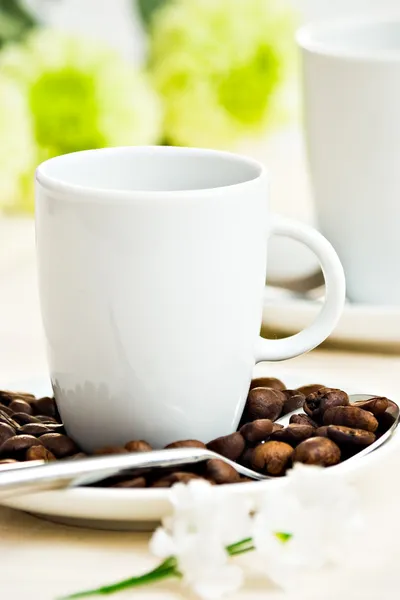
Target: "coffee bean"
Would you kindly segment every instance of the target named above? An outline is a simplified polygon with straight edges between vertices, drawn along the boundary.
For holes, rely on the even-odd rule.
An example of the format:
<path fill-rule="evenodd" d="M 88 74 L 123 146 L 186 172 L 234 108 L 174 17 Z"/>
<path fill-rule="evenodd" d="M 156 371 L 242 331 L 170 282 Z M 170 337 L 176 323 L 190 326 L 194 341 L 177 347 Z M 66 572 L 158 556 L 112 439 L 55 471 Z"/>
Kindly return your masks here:
<path fill-rule="evenodd" d="M 116 487 L 119 483 L 118 487 L 149 487 L 150 483 L 174 471 L 167 469 L 153 469 L 147 468 L 145 469 L 134 469 L 124 470 L 124 472 L 119 475 L 108 477 L 92 484 L 89 484 L 93 487 Z M 139 485 L 140 481 L 135 484 L 135 480 L 144 478 L 144 485 Z M 126 482 L 133 482 L 129 485 L 121 485 Z M 149 475 L 150 482 L 146 478 Z M 74 460 L 75 460 L 75 457 L 69 457 Z"/>
<path fill-rule="evenodd" d="M 41 422 L 38 424 L 43 424 L 48 428 L 49 432 L 54 433 L 66 434 L 67 435 L 63 424 L 53 423 L 47 423 Z"/>
<path fill-rule="evenodd" d="M 238 432 L 236 432 L 231 434 L 217 438 L 213 440 L 207 444 L 207 448 L 230 459 L 234 461 L 243 453 L 245 446 L 245 442 L 243 436 Z"/>
<path fill-rule="evenodd" d="M 20 425 L 24 425 L 30 423 L 38 423 L 40 422 L 35 416 L 22 412 L 18 413 L 14 413 L 12 419 Z"/>
<path fill-rule="evenodd" d="M 323 388 L 307 396 L 304 405 L 304 410 L 308 416 L 314 420 L 321 420 L 326 410 L 338 406 L 345 406 L 349 404 L 349 398 L 346 392 L 337 389 Z"/>
<path fill-rule="evenodd" d="M 206 470 L 207 476 L 218 484 L 223 484 L 234 483 L 239 481 L 240 477 L 236 470 L 230 465 L 219 459 L 212 459 L 207 461 Z"/>
<path fill-rule="evenodd" d="M 319 426 L 315 431 L 315 436 L 319 437 L 323 437 L 328 438 L 328 426 Z"/>
<path fill-rule="evenodd" d="M 77 460 L 82 459 L 87 457 L 87 454 L 83 453 L 84 452 L 80 452 L 76 454 L 74 454 L 68 457 L 68 460 Z"/>
<path fill-rule="evenodd" d="M 270 441 L 259 445 L 253 450 L 252 461 L 252 468 L 259 472 L 275 476 L 283 475 L 290 464 L 293 453 L 293 448 L 289 445 L 285 443 L 277 441 Z"/>
<path fill-rule="evenodd" d="M 273 440 L 284 442 L 292 446 L 296 446 L 303 441 L 314 435 L 315 429 L 309 425 L 297 424 L 289 424 L 288 426 L 275 432 L 276 433 L 271 434 L 270 439 Z"/>
<path fill-rule="evenodd" d="M 126 448 L 117 446 L 104 446 L 94 451 L 93 454 L 97 456 L 98 455 L 106 455 L 121 454 L 125 454 L 129 452 Z"/>
<path fill-rule="evenodd" d="M 397 414 L 398 406 L 396 403 L 391 400 L 388 400 L 388 408 L 386 412 L 390 412 L 394 414 Z"/>
<path fill-rule="evenodd" d="M 275 433 L 275 432 L 284 428 L 284 425 L 283 425 L 279 423 L 273 423 L 273 428 L 271 433 Z"/>
<path fill-rule="evenodd" d="M 10 418 L 13 414 L 13 411 L 7 406 L 0 404 L 0 416 L 5 414 L 6 416 L 10 416 Z"/>
<path fill-rule="evenodd" d="M 57 420 L 55 418 L 47 416 L 48 415 L 36 415 L 36 419 L 40 422 L 42 422 L 46 424 L 59 424 Z"/>
<path fill-rule="evenodd" d="M 334 425 L 329 425 L 327 428 L 327 433 L 328 437 L 340 446 L 343 444 L 349 445 L 361 446 L 365 447 L 371 445 L 375 441 L 376 437 L 374 433 L 361 429 L 356 429 L 344 426 Z"/>
<path fill-rule="evenodd" d="M 334 465 L 340 462 L 341 454 L 339 447 L 330 439 L 323 437 L 312 437 L 299 444 L 294 451 L 293 458 L 293 462 L 300 462 L 306 464 L 326 467 Z"/>
<path fill-rule="evenodd" d="M 14 413 L 25 413 L 29 415 L 33 414 L 32 408 L 30 404 L 24 400 L 20 399 L 15 399 L 17 400 L 14 400 L 10 403 L 9 408 Z"/>
<path fill-rule="evenodd" d="M 381 435 L 383 434 L 391 428 L 395 421 L 395 419 L 391 413 L 387 412 L 383 413 L 383 414 L 376 417 L 378 422 L 379 423 L 378 428 L 376 431 L 377 435 Z"/>
<path fill-rule="evenodd" d="M 43 435 L 47 433 L 51 433 L 52 431 L 50 427 L 42 423 L 29 423 L 18 428 L 18 434 L 25 434 L 37 436 Z"/>
<path fill-rule="evenodd" d="M 317 428 L 318 424 L 309 417 L 308 415 L 304 414 L 295 414 L 290 417 L 289 423 L 291 424 L 295 424 L 308 425 Z"/>
<path fill-rule="evenodd" d="M 77 453 L 79 450 L 77 446 L 73 440 L 67 436 L 63 434 L 55 433 L 49 433 L 39 437 L 40 442 L 58 458 L 63 458 Z"/>
<path fill-rule="evenodd" d="M 238 463 L 246 467 L 251 468 L 252 462 L 252 457 L 254 448 L 246 448 L 242 454 L 237 460 Z"/>
<path fill-rule="evenodd" d="M 41 441 L 34 437 L 30 435 L 16 435 L 11 437 L 4 441 L 0 448 L 0 457 L 9 458 L 24 458 L 26 450 L 32 446 L 41 445 Z"/>
<path fill-rule="evenodd" d="M 354 406 L 335 406 L 325 411 L 323 418 L 323 425 L 343 425 L 351 428 L 360 429 L 364 429 L 373 432 L 378 428 L 378 422 L 372 413 Z"/>
<path fill-rule="evenodd" d="M 54 397 L 43 397 L 36 400 L 31 404 L 35 414 L 40 415 L 44 415 L 52 418 L 56 418 L 58 414 L 56 403 Z"/>
<path fill-rule="evenodd" d="M 125 449 L 129 452 L 146 452 L 151 451 L 153 450 L 152 446 L 145 441 L 143 440 L 134 440 L 125 444 Z"/>
<path fill-rule="evenodd" d="M 14 428 L 13 428 L 9 425 L 4 423 L 0 423 L 0 446 L 8 439 L 14 436 L 15 436 L 16 432 Z"/>
<path fill-rule="evenodd" d="M 167 488 L 171 487 L 176 483 L 188 483 L 189 481 L 196 480 L 205 479 L 193 473 L 185 472 L 176 472 L 165 476 L 161 478 L 154 482 L 151 487 L 158 488 Z"/>
<path fill-rule="evenodd" d="M 14 428 L 9 425 L 5 423 L 0 423 L 0 446 L 7 440 L 11 437 L 15 436 L 16 432 Z"/>
<path fill-rule="evenodd" d="M 0 410 L 0 423 L 4 423 L 7 424 L 16 429 L 19 427 L 19 424 L 15 421 L 8 414 L 4 413 Z"/>
<path fill-rule="evenodd" d="M 273 431 L 274 423 L 269 419 L 259 419 L 248 423 L 242 426 L 239 431 L 246 441 L 252 443 L 259 442 L 266 439 Z"/>
<path fill-rule="evenodd" d="M 22 392 L 14 392 L 5 390 L 1 391 L 0 389 L 0 403 L 5 405 L 8 406 L 12 402 L 17 399 L 20 399 L 28 401 L 32 400 L 36 397 L 34 395 Z"/>
<path fill-rule="evenodd" d="M 36 398 L 36 396 L 35 395 L 31 393 L 18 391 L 19 392 L 14 392 L 16 395 L 16 397 L 26 400 L 28 402 L 34 401 Z"/>
<path fill-rule="evenodd" d="M 385 412 L 389 406 L 389 400 L 385 397 L 376 397 L 368 400 L 355 402 L 353 405 L 359 408 L 366 410 L 370 412 L 375 416 L 379 416 Z"/>
<path fill-rule="evenodd" d="M 202 442 L 197 440 L 193 440 L 189 439 L 190 440 L 184 440 L 178 441 L 171 443 L 164 447 L 166 448 L 166 449 L 191 447 L 192 448 L 200 448 L 205 449 L 206 445 Z"/>
<path fill-rule="evenodd" d="M 259 387 L 263 387 L 270 388 L 278 390 L 285 390 L 286 388 L 285 384 L 280 380 L 276 378 L 263 377 L 259 377 L 252 380 L 251 382 L 250 389 Z"/>
<path fill-rule="evenodd" d="M 298 391 L 306 396 L 306 397 L 311 394 L 323 388 L 327 387 L 321 384 L 311 384 L 309 385 L 301 386 L 297 388 L 297 392 Z"/>
<path fill-rule="evenodd" d="M 41 460 L 47 462 L 57 460 L 53 453 L 41 445 L 37 445 L 29 448 L 26 452 L 25 459 L 28 461 L 37 460 Z"/>
<path fill-rule="evenodd" d="M 271 389 L 273 388 L 253 388 L 249 393 L 245 408 L 246 421 L 253 421 L 257 419 L 269 419 L 273 421 L 277 419 L 281 413 L 284 405 L 285 397 L 282 391 Z"/>
<path fill-rule="evenodd" d="M 281 415 L 285 415 L 297 409 L 302 407 L 305 401 L 306 397 L 305 395 L 301 393 L 297 390 L 285 390 L 282 392 L 285 396 L 284 404 Z"/>
<path fill-rule="evenodd" d="M 111 487 L 122 488 L 145 488 L 146 486 L 146 481 L 145 477 L 141 476 L 122 481 L 120 481 L 112 485 Z"/>

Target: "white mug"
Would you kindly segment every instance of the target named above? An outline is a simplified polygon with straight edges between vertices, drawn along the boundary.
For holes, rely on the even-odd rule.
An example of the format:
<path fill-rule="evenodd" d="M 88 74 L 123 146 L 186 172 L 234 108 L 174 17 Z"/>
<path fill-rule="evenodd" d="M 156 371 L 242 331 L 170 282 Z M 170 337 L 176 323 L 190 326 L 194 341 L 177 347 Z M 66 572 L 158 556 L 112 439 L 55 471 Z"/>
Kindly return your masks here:
<path fill-rule="evenodd" d="M 244 406 L 255 361 L 287 359 L 310 350 L 325 339 L 337 323 L 344 303 L 345 287 L 342 267 L 332 247 L 319 233 L 307 227 L 281 219 L 272 219 L 268 212 L 268 184 L 265 169 L 253 160 L 225 152 L 173 147 L 124 147 L 79 152 L 50 159 L 38 167 L 36 175 L 36 225 L 40 297 L 52 382 L 59 409 L 68 432 L 86 450 L 143 438 L 157 448 L 176 440 L 194 438 L 205 442 L 236 430 Z M 259 337 L 266 266 L 267 239 L 271 233 L 293 237 L 305 243 L 316 253 L 325 274 L 327 287 L 325 304 L 319 317 L 309 328 L 288 339 L 264 340 Z"/>
<path fill-rule="evenodd" d="M 400 23 L 392 20 L 355 19 L 343 21 L 310 24 L 300 30 L 297 37 L 303 55 L 305 120 L 310 171 L 319 229 L 335 246 L 345 270 L 349 300 L 356 302 L 383 305 L 400 305 Z"/>

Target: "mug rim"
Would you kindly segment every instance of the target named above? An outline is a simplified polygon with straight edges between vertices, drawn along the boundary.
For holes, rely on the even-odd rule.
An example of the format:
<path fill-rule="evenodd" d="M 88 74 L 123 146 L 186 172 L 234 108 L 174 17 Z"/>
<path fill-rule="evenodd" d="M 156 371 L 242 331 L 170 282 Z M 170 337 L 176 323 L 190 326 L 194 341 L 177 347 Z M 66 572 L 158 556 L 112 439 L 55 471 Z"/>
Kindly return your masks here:
<path fill-rule="evenodd" d="M 300 27 L 296 33 L 296 41 L 298 46 L 304 51 L 327 58 L 333 58 L 352 61 L 367 62 L 391 62 L 395 63 L 400 62 L 400 17 L 390 18 L 390 15 L 385 17 L 364 17 L 342 18 L 327 20 L 312 21 Z M 399 44 L 398 48 L 391 50 L 351 48 L 347 46 L 341 47 L 340 43 L 333 43 L 326 39 L 323 39 L 324 35 L 334 33 L 340 31 L 346 31 L 368 27 L 380 28 L 387 26 L 397 26 L 399 30 Z"/>
<path fill-rule="evenodd" d="M 77 199 L 100 200 L 112 200 L 117 198 L 123 200 L 149 200 L 150 198 L 175 199 L 191 197 L 205 197 L 225 194 L 227 190 L 231 192 L 241 192 L 256 182 L 267 178 L 267 171 L 262 163 L 250 157 L 241 154 L 226 151 L 203 148 L 176 146 L 147 145 L 143 146 L 118 146 L 84 150 L 63 154 L 50 158 L 38 165 L 35 171 L 35 184 L 40 186 L 54 194 L 70 201 Z M 96 154 L 110 155 L 122 153 L 142 154 L 140 155 L 155 153 L 159 154 L 205 156 L 218 158 L 247 166 L 256 172 L 254 177 L 249 177 L 243 181 L 214 187 L 194 188 L 172 190 L 124 189 L 91 185 L 84 185 L 67 181 L 46 172 L 49 166 L 57 162 L 62 162 L 73 156 Z"/>

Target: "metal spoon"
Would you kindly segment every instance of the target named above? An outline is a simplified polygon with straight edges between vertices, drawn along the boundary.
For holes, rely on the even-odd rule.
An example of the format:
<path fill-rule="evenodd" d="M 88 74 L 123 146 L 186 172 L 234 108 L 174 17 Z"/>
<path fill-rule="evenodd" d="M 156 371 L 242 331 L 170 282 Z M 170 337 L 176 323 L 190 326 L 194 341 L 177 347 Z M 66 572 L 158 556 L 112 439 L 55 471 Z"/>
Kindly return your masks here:
<path fill-rule="evenodd" d="M 15 466 L 11 464 L 3 467 L 0 471 L 0 500 L 8 496 L 81 486 L 95 483 L 109 477 L 117 475 L 124 471 L 135 469 L 161 467 L 173 467 L 201 462 L 213 458 L 217 458 L 234 467 L 240 474 L 256 480 L 272 479 L 272 477 L 251 470 L 207 449 L 191 448 L 175 448 L 148 452 L 106 456 L 92 457 L 76 460 L 67 460 L 51 463 L 43 463 L 36 461 Z M 399 422 L 400 410 L 396 403 L 392 403 L 388 410 L 395 420 L 388 431 L 372 444 L 348 460 L 355 460 L 375 450 L 392 436 Z M 300 408 L 280 418 L 276 422 L 284 425 L 288 425 L 291 415 L 303 412 Z M 350 399 L 351 403 L 376 397 L 371 395 L 351 395 Z"/>

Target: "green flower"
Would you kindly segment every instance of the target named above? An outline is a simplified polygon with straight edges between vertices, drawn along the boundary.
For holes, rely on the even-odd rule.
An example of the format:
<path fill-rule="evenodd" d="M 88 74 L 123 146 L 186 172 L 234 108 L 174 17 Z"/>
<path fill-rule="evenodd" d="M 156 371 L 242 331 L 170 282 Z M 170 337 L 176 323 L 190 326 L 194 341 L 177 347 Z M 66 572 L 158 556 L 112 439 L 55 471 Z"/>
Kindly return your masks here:
<path fill-rule="evenodd" d="M 37 147 L 37 162 L 49 157 L 69 152 L 108 146 L 153 144 L 159 140 L 162 116 L 159 98 L 150 86 L 144 75 L 138 72 L 111 49 L 94 41 L 70 36 L 51 30 L 42 29 L 36 31 L 27 38 L 24 44 L 14 44 L 7 47 L 0 53 L 0 71 L 13 80 L 27 100 Z M 32 194 L 28 204 L 33 208 Z M 33 167 L 30 174 L 33 179 Z"/>
<path fill-rule="evenodd" d="M 150 32 L 150 68 L 156 87 L 165 100 L 165 133 L 169 142 L 184 145 L 229 147 L 244 137 L 263 132 L 266 127 L 276 124 L 285 114 L 285 85 L 295 64 L 295 49 L 293 39 L 294 20 L 292 12 L 284 6 L 284 0 L 174 0 L 155 13 Z"/>
<path fill-rule="evenodd" d="M 0 137 L 2 141 L 0 147 L 0 208 L 8 208 L 16 202 L 20 204 L 24 203 L 27 179 L 27 174 L 34 163 L 35 147 L 28 105 L 24 96 L 16 85 L 4 77 L 0 77 Z"/>

